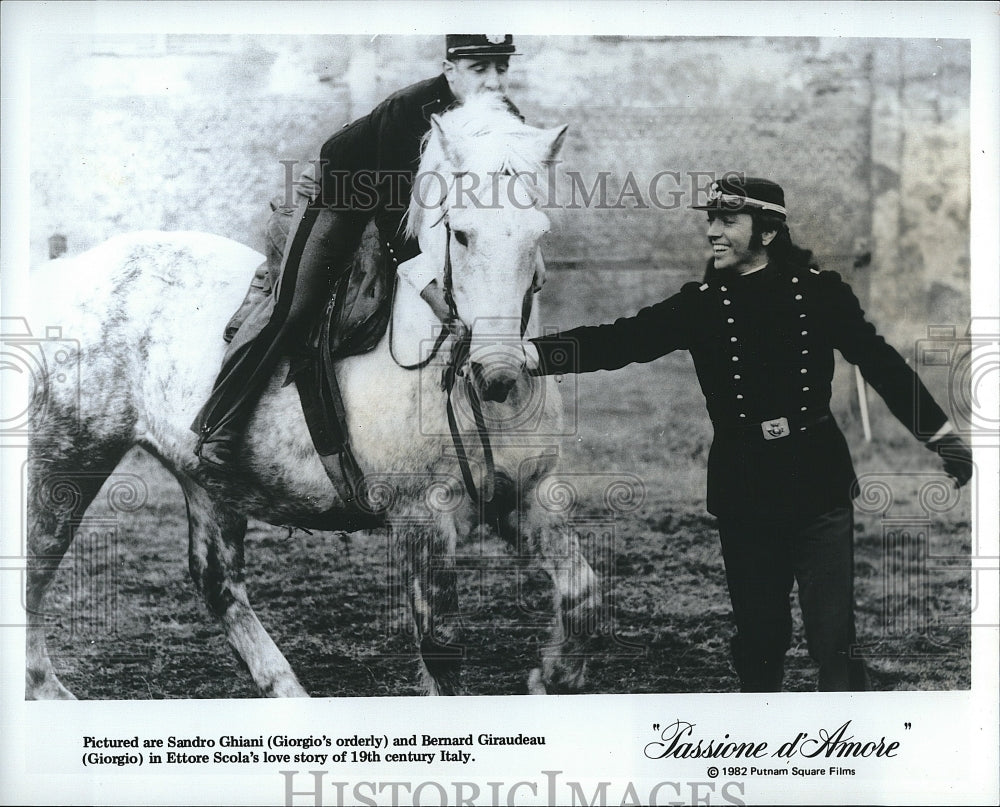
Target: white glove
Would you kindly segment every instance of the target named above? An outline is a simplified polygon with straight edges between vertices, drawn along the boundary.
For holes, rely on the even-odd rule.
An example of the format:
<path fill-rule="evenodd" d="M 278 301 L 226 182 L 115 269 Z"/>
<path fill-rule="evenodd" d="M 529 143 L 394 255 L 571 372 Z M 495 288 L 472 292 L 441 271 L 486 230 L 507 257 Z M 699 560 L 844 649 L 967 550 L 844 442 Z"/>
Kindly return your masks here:
<path fill-rule="evenodd" d="M 540 364 L 540 360 L 537 347 L 531 341 L 526 340 L 522 342 L 522 347 L 525 357 L 525 368 L 529 373 L 538 369 Z"/>
<path fill-rule="evenodd" d="M 399 277 L 412 286 L 418 294 L 432 281 L 436 278 L 437 271 L 425 254 L 421 253 L 415 257 L 398 265 L 397 270 Z"/>

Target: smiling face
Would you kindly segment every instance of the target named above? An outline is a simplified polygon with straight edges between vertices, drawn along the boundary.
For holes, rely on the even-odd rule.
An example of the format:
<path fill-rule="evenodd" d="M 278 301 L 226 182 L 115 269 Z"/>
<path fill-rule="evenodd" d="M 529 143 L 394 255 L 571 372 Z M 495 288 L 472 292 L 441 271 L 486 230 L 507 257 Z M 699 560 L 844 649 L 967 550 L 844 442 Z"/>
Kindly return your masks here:
<path fill-rule="evenodd" d="M 709 211 L 708 218 L 707 237 L 712 246 L 716 269 L 731 269 L 740 274 L 744 274 L 764 266 L 768 259 L 766 247 L 776 235 L 775 231 L 763 232 L 759 240 L 754 238 L 752 217 L 749 213 L 720 211 Z"/>
<path fill-rule="evenodd" d="M 447 60 L 443 63 L 444 71 L 452 92 L 459 101 L 464 101 L 473 95 L 484 92 L 494 93 L 503 96 L 507 95 L 509 56 L 482 56 L 469 58 L 457 58 L 453 60 Z"/>

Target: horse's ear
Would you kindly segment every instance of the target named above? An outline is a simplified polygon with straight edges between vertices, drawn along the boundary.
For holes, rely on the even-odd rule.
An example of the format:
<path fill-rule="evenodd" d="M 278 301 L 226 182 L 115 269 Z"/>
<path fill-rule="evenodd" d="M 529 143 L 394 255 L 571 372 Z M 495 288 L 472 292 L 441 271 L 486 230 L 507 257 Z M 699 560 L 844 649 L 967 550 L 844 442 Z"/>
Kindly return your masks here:
<path fill-rule="evenodd" d="M 433 133 L 437 140 L 442 152 L 450 164 L 457 165 L 459 161 L 458 156 L 447 135 L 440 116 L 436 114 L 432 114 L 430 118 Z"/>
<path fill-rule="evenodd" d="M 568 125 L 564 125 L 551 129 L 542 130 L 542 141 L 546 143 L 545 156 L 542 162 L 547 162 L 555 160 L 561 149 L 568 129 Z"/>

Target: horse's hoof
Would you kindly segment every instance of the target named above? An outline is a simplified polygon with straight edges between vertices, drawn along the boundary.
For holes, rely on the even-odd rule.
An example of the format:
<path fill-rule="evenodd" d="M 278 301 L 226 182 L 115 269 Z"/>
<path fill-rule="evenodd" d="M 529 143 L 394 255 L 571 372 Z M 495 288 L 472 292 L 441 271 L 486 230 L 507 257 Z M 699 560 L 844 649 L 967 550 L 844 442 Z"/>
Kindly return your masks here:
<path fill-rule="evenodd" d="M 32 686 L 30 682 L 26 692 L 26 700 L 77 700 L 76 696 L 71 693 L 59 680 L 53 676 L 47 678 L 40 684 Z"/>
<path fill-rule="evenodd" d="M 310 696 L 297 680 L 292 675 L 291 679 L 282 679 L 263 690 L 267 697 L 278 698 L 287 698 L 292 697 L 309 698 Z"/>
<path fill-rule="evenodd" d="M 546 695 L 547 691 L 543 680 L 541 668 L 533 668 L 529 675 L 528 684 L 528 695 Z"/>

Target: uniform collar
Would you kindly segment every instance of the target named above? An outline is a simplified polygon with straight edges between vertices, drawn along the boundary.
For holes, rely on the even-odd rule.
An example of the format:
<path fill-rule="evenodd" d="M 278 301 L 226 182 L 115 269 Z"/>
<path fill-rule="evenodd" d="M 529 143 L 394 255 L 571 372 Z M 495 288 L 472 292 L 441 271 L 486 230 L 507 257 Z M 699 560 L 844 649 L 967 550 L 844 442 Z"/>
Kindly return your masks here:
<path fill-rule="evenodd" d="M 451 90 L 445 75 L 442 72 L 431 85 L 432 98 L 422 106 L 422 113 L 425 120 L 429 122 L 432 114 L 440 114 L 455 104 L 457 100 Z"/>

